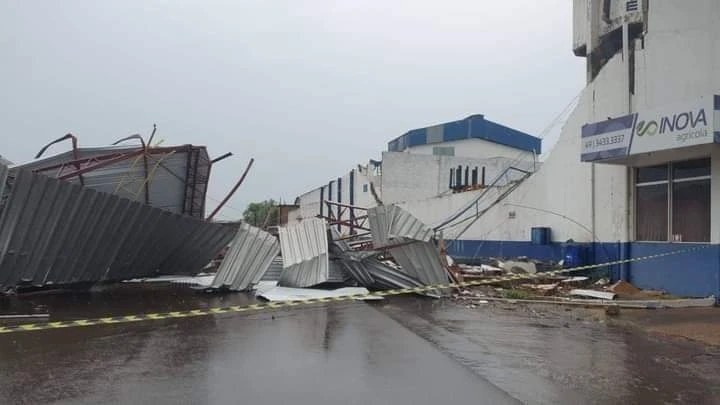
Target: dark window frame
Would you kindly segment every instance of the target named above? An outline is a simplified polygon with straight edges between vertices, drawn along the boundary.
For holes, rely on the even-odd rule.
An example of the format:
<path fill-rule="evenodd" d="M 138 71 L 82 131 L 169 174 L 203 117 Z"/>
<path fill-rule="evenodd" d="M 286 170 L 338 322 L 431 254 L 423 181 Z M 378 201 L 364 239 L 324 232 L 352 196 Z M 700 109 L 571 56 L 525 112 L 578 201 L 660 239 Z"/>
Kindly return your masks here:
<path fill-rule="evenodd" d="M 633 216 L 634 228 L 634 240 L 638 242 L 675 243 L 711 243 L 712 228 L 707 236 L 707 240 L 697 241 L 674 241 L 673 218 L 674 185 L 686 182 L 708 182 L 708 186 L 712 189 L 712 162 L 710 157 L 703 158 L 680 161 L 670 162 L 663 164 L 644 167 L 633 167 L 633 189 L 634 193 L 633 200 L 634 218 Z M 638 208 L 638 189 L 645 187 L 659 185 L 666 185 L 667 206 L 666 219 L 667 228 L 666 233 L 667 237 L 666 240 L 647 240 L 638 238 L 638 221 L 639 223 Z M 684 177 L 681 175 L 676 178 L 676 166 L 682 166 L 689 163 L 706 163 L 707 170 L 707 174 Z M 666 169 L 667 173 L 664 179 L 638 182 L 639 174 L 640 170 L 646 168 L 658 168 L 664 166 Z M 711 210 L 712 204 L 712 197 L 711 194 L 707 202 Z M 709 224 L 711 221 L 711 211 L 707 218 Z"/>

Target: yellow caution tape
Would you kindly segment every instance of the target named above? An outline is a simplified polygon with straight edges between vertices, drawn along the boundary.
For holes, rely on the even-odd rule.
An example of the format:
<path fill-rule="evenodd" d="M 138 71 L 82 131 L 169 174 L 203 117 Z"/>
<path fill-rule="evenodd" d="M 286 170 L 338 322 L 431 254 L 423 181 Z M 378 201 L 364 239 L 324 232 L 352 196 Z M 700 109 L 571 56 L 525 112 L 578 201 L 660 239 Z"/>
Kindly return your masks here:
<path fill-rule="evenodd" d="M 709 245 L 668 252 L 659 254 L 578 267 L 531 274 L 518 274 L 471 281 L 423 286 L 330 297 L 280 301 L 242 306 L 217 307 L 205 309 L 198 309 L 160 313 L 151 313 L 99 318 L 62 321 L 42 323 L 33 323 L 5 326 L 0 326 L 0 334 L 56 329 L 85 327 L 99 325 L 113 325 L 145 321 L 206 316 L 218 314 L 237 313 L 281 309 L 314 304 L 349 301 L 377 297 L 383 297 L 414 293 L 432 292 L 439 289 L 467 287 L 494 284 L 511 281 L 528 280 L 539 278 L 545 278 L 549 276 L 647 260 L 697 251 L 709 247 Z"/>

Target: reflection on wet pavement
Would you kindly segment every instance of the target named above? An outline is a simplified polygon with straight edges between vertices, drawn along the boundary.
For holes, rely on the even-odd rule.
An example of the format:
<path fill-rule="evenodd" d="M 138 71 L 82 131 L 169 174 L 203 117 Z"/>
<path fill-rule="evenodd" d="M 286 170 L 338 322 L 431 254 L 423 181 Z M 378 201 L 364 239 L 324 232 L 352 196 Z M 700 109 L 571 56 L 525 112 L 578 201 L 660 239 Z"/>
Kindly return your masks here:
<path fill-rule="evenodd" d="M 587 314 L 579 315 L 577 311 L 554 307 L 547 309 L 512 304 L 486 305 L 471 309 L 449 301 L 429 301 L 407 296 L 384 303 L 381 310 L 395 319 L 489 381 L 523 402 L 532 404 L 577 403 L 697 403 L 707 404 L 720 403 L 720 387 L 713 387 L 701 379 L 704 370 L 692 368 L 695 362 L 692 353 L 704 354 L 703 349 L 693 344 L 654 340 L 643 334 L 623 328 L 614 328 L 587 318 Z M 683 359 L 687 365 L 679 364 Z"/>
<path fill-rule="evenodd" d="M 410 404 L 433 403 L 517 403 L 512 398 L 368 304 L 351 303 L 245 316 L 230 315 L 73 329 L 66 329 L 0 336 L 0 403 L 244 403 L 261 404 L 292 403 L 296 404 L 377 403 Z M 246 303 L 253 299 L 241 294 L 210 297 L 185 290 L 132 292 L 121 289 L 99 294 L 35 297 L 5 303 L 5 308 L 47 308 L 54 320 L 149 311 L 164 311 Z"/>

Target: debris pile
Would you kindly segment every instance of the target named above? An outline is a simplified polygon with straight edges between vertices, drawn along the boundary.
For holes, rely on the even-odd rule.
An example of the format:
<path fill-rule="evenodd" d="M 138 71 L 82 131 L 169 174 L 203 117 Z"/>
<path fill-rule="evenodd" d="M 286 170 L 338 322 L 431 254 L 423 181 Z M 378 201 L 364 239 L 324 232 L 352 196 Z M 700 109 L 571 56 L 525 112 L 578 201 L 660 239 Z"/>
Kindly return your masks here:
<path fill-rule="evenodd" d="M 279 228 L 279 256 L 265 233 L 246 224 L 241 227 L 218 272 L 211 288 L 230 290 L 251 290 L 261 281 L 277 281 L 277 285 L 284 288 L 305 288 L 331 284 L 341 284 L 349 287 L 358 286 L 368 289 L 379 290 L 401 288 L 409 288 L 448 283 L 448 273 L 441 259 L 440 252 L 432 240 L 433 230 L 397 206 L 381 206 L 367 210 L 372 238 L 363 241 L 354 235 L 344 237 L 324 219 L 318 218 L 306 219 L 296 224 Z M 436 291 L 425 294 L 438 297 L 443 291 Z M 289 289 L 288 294 L 298 294 Z M 277 271 L 281 263 L 282 271 Z"/>
<path fill-rule="evenodd" d="M 462 301 L 469 301 L 473 303 L 495 301 L 588 306 L 614 307 L 608 313 L 617 314 L 617 308 L 677 308 L 713 306 L 716 300 L 714 296 L 703 298 L 678 299 L 663 292 L 642 290 L 625 281 L 618 281 L 611 285 L 607 278 L 593 279 L 587 276 L 564 276 L 553 273 L 544 276 L 542 272 L 534 273 L 531 280 L 519 281 L 514 280 L 496 281 L 498 275 L 515 275 L 519 266 L 504 266 L 500 263 L 503 268 L 488 265 L 474 266 L 458 265 L 460 277 L 477 280 L 488 279 L 488 285 L 471 289 L 463 289 L 453 297 Z"/>

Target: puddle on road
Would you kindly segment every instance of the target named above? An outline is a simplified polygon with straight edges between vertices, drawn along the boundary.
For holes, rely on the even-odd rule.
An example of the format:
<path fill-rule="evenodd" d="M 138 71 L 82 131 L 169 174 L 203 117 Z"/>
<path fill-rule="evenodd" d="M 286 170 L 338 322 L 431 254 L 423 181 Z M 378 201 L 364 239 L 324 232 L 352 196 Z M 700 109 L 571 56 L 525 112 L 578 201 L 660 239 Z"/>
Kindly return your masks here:
<path fill-rule="evenodd" d="M 243 315 L 225 315 L 12 334 L 0 336 L 0 403 L 230 403 L 319 405 L 326 404 L 411 404 L 455 402 L 469 404 L 515 404 L 516 400 L 442 353 L 437 348 L 362 301 L 309 307 L 295 310 Z M 44 306 L 55 320 L 99 315 L 178 310 L 221 305 L 241 305 L 255 300 L 245 293 L 213 297 L 188 291 L 154 287 L 135 291 L 121 289 L 92 294 L 13 298 L 11 306 Z"/>
<path fill-rule="evenodd" d="M 583 309 L 566 311 L 563 307 L 530 307 L 526 305 L 488 304 L 472 308 L 450 301 L 434 301 L 412 297 L 386 301 L 379 309 L 481 376 L 525 403 L 547 404 L 552 403 L 720 403 L 718 388 L 701 379 L 704 370 L 694 363 L 702 349 L 698 345 L 654 340 L 640 332 L 606 325 L 593 318 L 594 314 Z"/>

